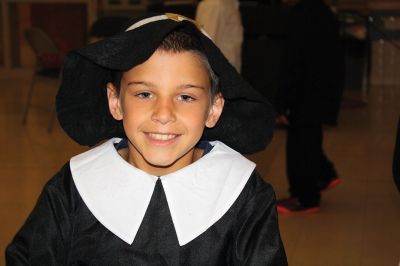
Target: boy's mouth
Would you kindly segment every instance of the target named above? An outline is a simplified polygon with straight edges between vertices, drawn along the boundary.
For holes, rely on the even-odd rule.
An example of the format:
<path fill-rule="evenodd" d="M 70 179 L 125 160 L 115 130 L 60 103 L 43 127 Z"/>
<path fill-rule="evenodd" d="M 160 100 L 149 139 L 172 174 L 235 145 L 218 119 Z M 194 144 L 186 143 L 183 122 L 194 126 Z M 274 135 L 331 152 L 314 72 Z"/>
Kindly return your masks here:
<path fill-rule="evenodd" d="M 158 140 L 165 141 L 173 139 L 178 137 L 180 135 L 174 134 L 166 134 L 152 133 L 148 133 L 148 136 L 153 139 Z"/>

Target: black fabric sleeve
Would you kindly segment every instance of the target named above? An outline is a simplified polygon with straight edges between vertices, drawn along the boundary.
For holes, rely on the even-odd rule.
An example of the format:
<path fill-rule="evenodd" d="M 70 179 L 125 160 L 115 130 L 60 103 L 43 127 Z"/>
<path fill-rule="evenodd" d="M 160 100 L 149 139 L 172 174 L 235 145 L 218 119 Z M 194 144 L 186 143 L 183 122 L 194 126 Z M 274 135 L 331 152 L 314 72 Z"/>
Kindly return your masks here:
<path fill-rule="evenodd" d="M 33 210 L 24 224 L 6 249 L 6 266 L 21 265 L 64 265 L 68 248 L 68 237 L 70 234 L 70 223 L 68 211 L 68 203 L 65 192 L 60 190 L 59 185 L 63 183 L 65 172 L 69 172 L 69 165 L 67 165 L 46 184 Z M 68 170 L 64 169 L 68 166 Z"/>
<path fill-rule="evenodd" d="M 233 265 L 238 265 L 243 266 L 247 265 L 256 266 L 260 265 L 267 266 L 282 266 L 287 265 L 287 260 L 282 241 L 280 235 L 277 217 L 275 196 L 271 186 L 265 183 L 256 171 L 252 175 L 256 175 L 254 181 L 254 191 L 250 191 L 249 196 L 249 200 L 239 213 L 238 218 L 238 224 L 237 233 L 235 241 Z"/>

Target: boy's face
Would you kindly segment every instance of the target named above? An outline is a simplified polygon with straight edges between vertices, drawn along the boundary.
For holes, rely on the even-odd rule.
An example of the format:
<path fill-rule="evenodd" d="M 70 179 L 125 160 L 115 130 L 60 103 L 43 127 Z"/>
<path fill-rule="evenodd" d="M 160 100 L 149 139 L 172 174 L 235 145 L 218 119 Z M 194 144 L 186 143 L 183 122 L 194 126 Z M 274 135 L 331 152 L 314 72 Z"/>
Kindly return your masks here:
<path fill-rule="evenodd" d="M 201 137 L 205 126 L 212 127 L 216 124 L 222 112 L 224 101 L 220 94 L 216 95 L 211 103 L 209 76 L 205 67 L 196 54 L 189 52 L 174 53 L 157 50 L 148 60 L 124 73 L 122 77 L 119 96 L 111 82 L 107 85 L 110 111 L 115 119 L 123 120 L 125 132 L 129 140 L 129 147 L 127 157 L 128 161 L 137 167 L 153 175 L 165 175 L 186 166 L 196 160 L 199 154 L 194 147 Z"/>

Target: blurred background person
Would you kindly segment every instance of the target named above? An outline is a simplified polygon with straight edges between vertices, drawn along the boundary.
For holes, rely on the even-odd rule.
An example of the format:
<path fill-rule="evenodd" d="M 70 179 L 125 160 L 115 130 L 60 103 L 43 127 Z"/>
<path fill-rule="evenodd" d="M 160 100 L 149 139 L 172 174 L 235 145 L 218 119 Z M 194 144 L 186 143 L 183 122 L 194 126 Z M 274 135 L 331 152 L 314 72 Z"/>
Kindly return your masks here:
<path fill-rule="evenodd" d="M 243 40 L 243 30 L 238 0 L 203 0 L 197 5 L 196 16 L 196 21 L 203 26 L 205 30 L 213 40 L 237 71 L 240 72 L 241 68 L 241 52 Z"/>
<path fill-rule="evenodd" d="M 334 167 L 323 151 L 323 124 L 335 125 L 337 119 L 344 82 L 344 58 L 341 51 L 339 37 L 339 25 L 336 17 L 330 8 L 321 0 L 301 0 L 294 3 L 291 13 L 288 40 L 287 60 L 282 80 L 278 89 L 276 99 L 277 123 L 285 125 L 287 129 L 286 156 L 286 168 L 289 185 L 290 197 L 278 201 L 278 212 L 282 214 L 301 213 L 313 213 L 320 211 L 320 191 L 324 190 L 338 184 L 340 180 Z"/>

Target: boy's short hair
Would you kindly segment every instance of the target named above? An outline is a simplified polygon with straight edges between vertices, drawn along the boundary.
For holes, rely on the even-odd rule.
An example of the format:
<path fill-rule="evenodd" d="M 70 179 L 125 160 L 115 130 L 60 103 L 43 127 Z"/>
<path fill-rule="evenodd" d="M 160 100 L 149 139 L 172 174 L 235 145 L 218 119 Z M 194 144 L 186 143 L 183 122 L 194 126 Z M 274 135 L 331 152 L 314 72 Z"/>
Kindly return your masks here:
<path fill-rule="evenodd" d="M 211 100 L 219 91 L 219 78 L 213 70 L 205 54 L 204 48 L 201 45 L 200 41 L 193 35 L 185 32 L 179 31 L 173 31 L 166 36 L 160 44 L 157 50 L 174 53 L 190 52 L 196 55 L 206 69 L 209 78 L 210 86 L 210 90 Z M 120 84 L 124 71 L 115 71 L 112 76 L 112 82 L 116 87 L 119 93 L 120 88 Z"/>

